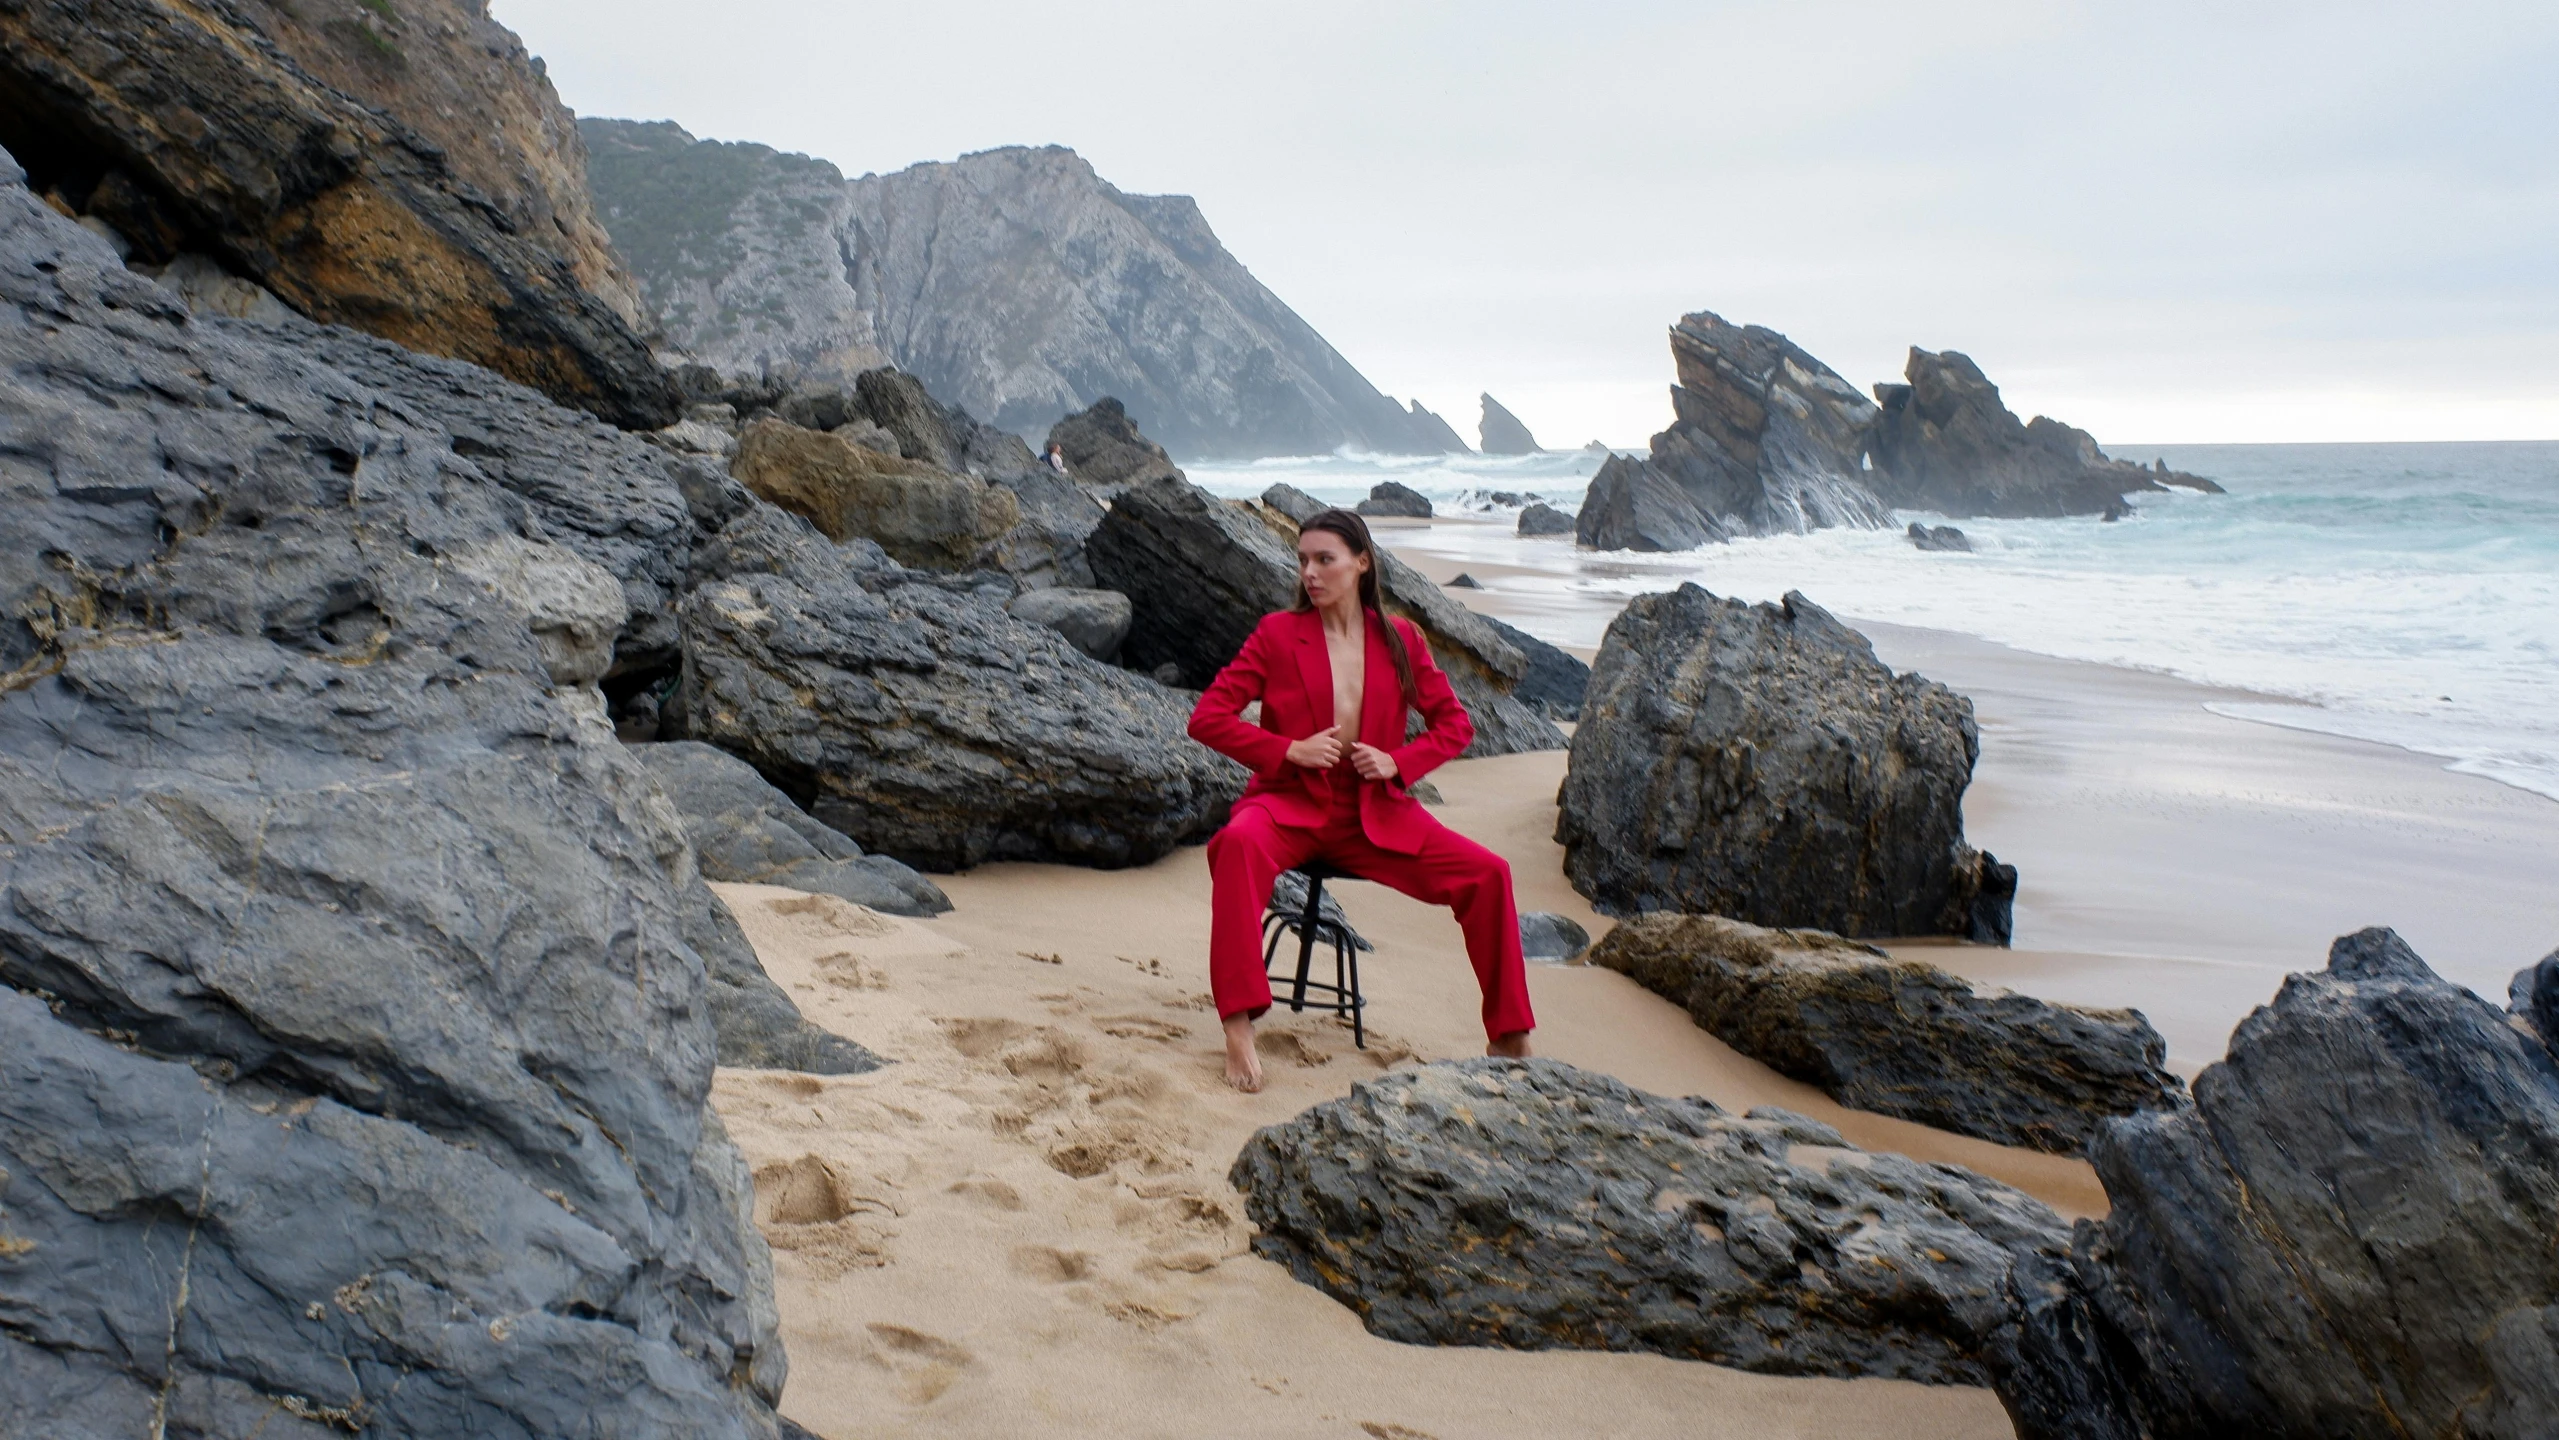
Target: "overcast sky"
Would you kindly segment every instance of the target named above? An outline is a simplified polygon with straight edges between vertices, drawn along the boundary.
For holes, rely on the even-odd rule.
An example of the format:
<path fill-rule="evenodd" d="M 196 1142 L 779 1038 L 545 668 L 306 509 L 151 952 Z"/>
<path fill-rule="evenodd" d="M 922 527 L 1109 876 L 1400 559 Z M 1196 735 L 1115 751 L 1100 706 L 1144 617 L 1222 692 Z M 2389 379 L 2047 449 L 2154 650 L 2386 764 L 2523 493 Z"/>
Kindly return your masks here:
<path fill-rule="evenodd" d="M 1343 3 L 784 3 L 780 0 L 494 0 L 580 114 L 675 120 L 697 135 L 809 152 L 855 175 L 1017 142 L 1072 145 L 1123 190 L 1193 194 L 1229 249 L 1387 393 L 1419 397 L 1472 437 L 1476 392 L 1490 389 L 1551 445 L 1638 441 L 1668 421 L 1666 325 L 1694 308 L 1780 329 L 1861 387 L 1897 375 L 1909 344 L 1969 352 L 2022 414 L 2051 413 L 2113 442 L 2559 437 L 2559 4 L 2099 4 Z"/>

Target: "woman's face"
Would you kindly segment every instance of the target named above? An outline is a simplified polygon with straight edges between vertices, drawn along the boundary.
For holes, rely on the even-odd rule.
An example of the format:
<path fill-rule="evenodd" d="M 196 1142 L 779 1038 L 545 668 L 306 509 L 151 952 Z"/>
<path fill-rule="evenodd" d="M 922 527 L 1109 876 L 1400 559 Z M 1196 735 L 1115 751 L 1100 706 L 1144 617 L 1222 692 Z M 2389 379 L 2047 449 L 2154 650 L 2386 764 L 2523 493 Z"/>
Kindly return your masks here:
<path fill-rule="evenodd" d="M 1357 596 L 1360 577 L 1370 569 L 1370 557 L 1353 553 L 1347 539 L 1332 531 L 1312 529 L 1302 532 L 1298 547 L 1301 581 L 1313 605 L 1324 609 L 1346 598 Z"/>

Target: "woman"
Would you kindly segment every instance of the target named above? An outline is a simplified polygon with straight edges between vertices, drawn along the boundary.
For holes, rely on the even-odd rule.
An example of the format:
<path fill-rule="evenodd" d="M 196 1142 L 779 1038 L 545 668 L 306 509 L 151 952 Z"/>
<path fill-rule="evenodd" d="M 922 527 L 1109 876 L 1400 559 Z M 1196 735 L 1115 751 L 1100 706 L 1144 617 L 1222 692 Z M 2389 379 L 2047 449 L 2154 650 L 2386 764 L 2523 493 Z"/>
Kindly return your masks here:
<path fill-rule="evenodd" d="M 1498 855 L 1440 825 L 1409 793 L 1410 786 L 1472 741 L 1473 724 L 1413 626 L 1383 616 L 1373 544 L 1363 518 L 1345 509 L 1326 509 L 1304 521 L 1298 546 L 1300 587 L 1293 610 L 1269 614 L 1205 691 L 1189 723 L 1190 735 L 1251 769 L 1253 778 L 1207 850 L 1212 877 L 1211 981 L 1225 1031 L 1227 1080 L 1249 1094 L 1263 1085 L 1251 1026 L 1272 1002 L 1263 966 L 1261 919 L 1279 873 L 1316 859 L 1456 912 L 1482 992 L 1488 1054 L 1525 1058 L 1533 1026 L 1509 867 Z M 1407 741 L 1407 708 L 1420 710 L 1426 730 Z M 1254 701 L 1262 702 L 1258 725 L 1240 715 Z"/>

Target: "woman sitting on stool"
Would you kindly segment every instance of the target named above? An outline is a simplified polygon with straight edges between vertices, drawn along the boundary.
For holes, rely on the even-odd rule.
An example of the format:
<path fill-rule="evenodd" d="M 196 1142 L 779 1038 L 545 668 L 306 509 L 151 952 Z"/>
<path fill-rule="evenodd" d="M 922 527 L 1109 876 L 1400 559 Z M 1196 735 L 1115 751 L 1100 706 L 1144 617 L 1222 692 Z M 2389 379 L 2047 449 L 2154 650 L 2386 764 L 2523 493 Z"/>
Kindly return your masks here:
<path fill-rule="evenodd" d="M 1326 509 L 1304 521 L 1298 546 L 1300 587 L 1294 609 L 1268 615 L 1205 691 L 1189 723 L 1189 734 L 1254 772 L 1228 823 L 1207 845 L 1212 881 L 1211 983 L 1225 1032 L 1227 1081 L 1247 1093 L 1263 1087 L 1251 1026 L 1272 1004 L 1261 945 L 1261 919 L 1278 874 L 1316 859 L 1456 913 L 1479 982 L 1489 1055 L 1526 1057 L 1532 1019 L 1509 866 L 1498 855 L 1444 827 L 1409 795 L 1409 786 L 1471 743 L 1473 724 L 1414 627 L 1381 611 L 1373 543 L 1363 518 L 1346 509 Z M 1407 742 L 1407 707 L 1420 710 L 1428 728 Z M 1262 705 L 1258 726 L 1240 712 L 1257 699 Z"/>

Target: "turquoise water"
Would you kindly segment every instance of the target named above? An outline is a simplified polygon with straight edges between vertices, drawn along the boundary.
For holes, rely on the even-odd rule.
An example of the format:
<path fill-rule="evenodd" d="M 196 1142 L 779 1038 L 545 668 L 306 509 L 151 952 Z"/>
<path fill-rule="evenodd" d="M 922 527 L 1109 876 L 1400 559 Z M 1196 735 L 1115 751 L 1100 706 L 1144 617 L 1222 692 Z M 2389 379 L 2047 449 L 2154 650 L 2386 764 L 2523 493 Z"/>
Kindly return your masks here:
<path fill-rule="evenodd" d="M 2038 653 L 2143 668 L 2278 698 L 2214 704 L 2235 717 L 2363 738 L 2446 758 L 2452 767 L 2559 799 L 2559 442 L 2384 445 L 2110 446 L 2109 453 L 2213 476 L 2231 493 L 2140 495 L 2132 520 L 1961 520 L 1975 554 L 1920 553 L 1894 531 L 1830 531 L 1747 540 L 1673 556 L 1593 555 L 1560 540 L 1520 541 L 1502 525 L 1434 527 L 1427 546 L 1468 563 L 1525 568 L 1487 579 L 1530 611 L 1525 627 L 1556 643 L 1593 646 L 1624 597 L 1693 580 L 1719 593 L 1764 600 L 1797 588 L 1841 615 L 1969 633 Z M 1326 500 L 1355 500 L 1380 478 L 1395 478 L 1431 496 L 1445 511 L 1507 522 L 1513 511 L 1481 503 L 1483 490 L 1535 491 L 1570 512 L 1601 456 L 1579 452 L 1514 458 L 1327 456 L 1191 469 L 1192 477 L 1219 494 L 1250 495 L 1281 479 Z"/>

